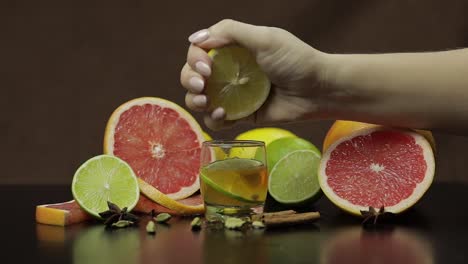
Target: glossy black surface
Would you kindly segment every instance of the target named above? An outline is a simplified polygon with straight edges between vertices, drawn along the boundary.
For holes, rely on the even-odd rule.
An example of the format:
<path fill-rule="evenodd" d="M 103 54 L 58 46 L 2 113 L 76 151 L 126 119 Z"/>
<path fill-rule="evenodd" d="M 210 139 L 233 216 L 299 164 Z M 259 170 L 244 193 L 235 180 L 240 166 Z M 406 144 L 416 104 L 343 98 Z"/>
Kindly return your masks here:
<path fill-rule="evenodd" d="M 168 225 L 158 225 L 156 235 L 152 236 L 145 233 L 145 219 L 139 228 L 131 228 L 110 232 L 105 230 L 103 225 L 95 223 L 71 226 L 65 228 L 36 224 L 34 220 L 35 205 L 39 204 L 65 201 L 72 198 L 68 186 L 0 186 L 0 195 L 2 203 L 1 232 L 1 263 L 173 263 L 468 263 L 468 186 L 459 184 L 435 183 L 419 203 L 412 209 L 396 218 L 385 229 L 377 231 L 366 231 L 361 228 L 360 219 L 342 213 L 324 197 L 315 205 L 323 217 L 313 225 L 270 230 L 248 232 L 203 230 L 199 233 L 190 231 L 190 218 L 173 218 Z M 266 209 L 275 210 L 281 209 L 270 203 Z"/>

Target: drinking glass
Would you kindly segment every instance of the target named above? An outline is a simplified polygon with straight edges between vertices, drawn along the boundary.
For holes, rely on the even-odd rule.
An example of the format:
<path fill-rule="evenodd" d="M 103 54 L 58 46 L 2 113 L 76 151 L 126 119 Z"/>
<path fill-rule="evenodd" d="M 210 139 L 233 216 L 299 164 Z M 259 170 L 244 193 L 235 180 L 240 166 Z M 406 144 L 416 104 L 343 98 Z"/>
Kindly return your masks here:
<path fill-rule="evenodd" d="M 265 145 L 263 141 L 243 140 L 214 140 L 203 143 L 201 155 L 200 178 L 201 193 L 203 197 L 206 210 L 205 216 L 208 221 L 215 220 L 224 220 L 227 216 L 244 217 L 256 212 L 260 212 L 263 208 L 267 194 L 268 180 Z"/>

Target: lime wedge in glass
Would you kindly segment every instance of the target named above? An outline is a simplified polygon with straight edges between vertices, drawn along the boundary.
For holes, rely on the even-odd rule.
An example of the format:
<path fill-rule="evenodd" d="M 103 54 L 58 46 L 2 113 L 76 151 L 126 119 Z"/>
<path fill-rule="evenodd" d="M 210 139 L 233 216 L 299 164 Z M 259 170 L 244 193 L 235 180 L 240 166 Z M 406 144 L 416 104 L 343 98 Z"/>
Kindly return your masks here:
<path fill-rule="evenodd" d="M 136 176 L 130 166 L 124 161 L 114 156 L 106 155 L 102 155 L 91 158 L 79 167 L 74 176 L 72 183 L 72 189 L 73 197 L 83 210 L 96 217 L 99 217 L 99 213 L 108 210 L 107 200 L 122 208 L 127 207 L 128 211 L 132 210 L 138 201 L 139 197 L 139 189 Z"/>
<path fill-rule="evenodd" d="M 234 199 L 241 202 L 248 203 L 261 203 L 265 201 L 267 189 L 267 173 L 265 165 L 261 162 L 256 160 L 250 159 L 233 158 L 224 160 L 216 161 L 202 168 L 200 176 L 202 181 L 202 190 L 205 201 L 211 202 L 215 204 L 223 204 L 228 200 L 222 200 L 223 196 Z M 203 189 L 205 183 L 210 189 Z"/>
<path fill-rule="evenodd" d="M 206 83 L 205 92 L 209 98 L 210 102 L 209 110 L 213 110 L 219 107 L 223 107 L 226 112 L 226 120 L 237 120 L 248 116 L 258 110 L 267 99 L 270 89 L 270 82 L 267 76 L 260 68 L 252 54 L 246 49 L 236 45 L 232 45 L 217 49 L 210 50 L 208 54 L 212 60 L 212 72 Z"/>
<path fill-rule="evenodd" d="M 308 150 L 297 150 L 288 154 L 279 160 L 270 172 L 268 189 L 271 196 L 280 203 L 285 204 L 299 204 L 308 201 L 312 201 L 318 199 L 321 195 L 321 191 L 317 175 L 320 159 L 320 155 L 316 151 Z"/>

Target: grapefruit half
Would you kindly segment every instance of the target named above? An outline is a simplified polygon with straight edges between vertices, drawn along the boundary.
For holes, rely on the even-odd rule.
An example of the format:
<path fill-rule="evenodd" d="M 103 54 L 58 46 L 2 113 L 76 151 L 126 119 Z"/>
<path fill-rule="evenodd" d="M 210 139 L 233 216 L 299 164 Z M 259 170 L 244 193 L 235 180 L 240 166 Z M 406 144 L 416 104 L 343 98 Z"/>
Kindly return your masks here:
<path fill-rule="evenodd" d="M 375 125 L 356 130 L 336 140 L 325 149 L 319 168 L 319 183 L 324 193 L 335 205 L 352 214 L 360 215 L 360 210 L 368 210 L 369 206 L 376 208 L 385 207 L 386 212 L 399 213 L 413 206 L 424 194 L 430 186 L 434 178 L 435 166 L 434 156 L 431 145 L 424 136 L 411 130 L 396 129 Z"/>
<path fill-rule="evenodd" d="M 186 111 L 175 103 L 157 97 L 144 97 L 132 100 L 123 104 L 114 111 L 107 124 L 104 139 L 104 153 L 114 155 L 126 161 L 132 168 L 138 177 L 172 199 L 176 200 L 185 198 L 191 195 L 199 189 L 199 173 L 201 145 L 204 139 L 202 130 L 196 120 Z M 140 191 L 145 194 L 145 190 Z"/>

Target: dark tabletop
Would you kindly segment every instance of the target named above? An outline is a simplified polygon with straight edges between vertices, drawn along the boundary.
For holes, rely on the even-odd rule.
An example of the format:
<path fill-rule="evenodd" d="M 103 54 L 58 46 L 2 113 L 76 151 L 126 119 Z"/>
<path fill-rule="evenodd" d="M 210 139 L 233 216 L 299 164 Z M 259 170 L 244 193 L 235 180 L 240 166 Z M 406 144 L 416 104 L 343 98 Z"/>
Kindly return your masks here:
<path fill-rule="evenodd" d="M 118 263 L 468 263 L 468 185 L 450 183 L 435 183 L 424 197 L 410 210 L 392 219 L 381 229 L 362 229 L 361 219 L 344 214 L 337 209 L 323 196 L 312 209 L 320 211 L 323 217 L 314 224 L 277 229 L 257 230 L 246 232 L 204 229 L 199 232 L 191 232 L 190 227 L 190 218 L 173 218 L 168 225 L 158 225 L 156 236 L 148 235 L 145 231 L 145 223 L 140 224 L 139 228 L 130 228 L 113 231 L 105 230 L 103 225 L 97 223 L 73 225 L 66 228 L 36 224 L 34 220 L 35 205 L 65 201 L 72 199 L 68 186 L 0 186 L 0 195 L 3 207 L 1 220 L 1 263 Z M 266 210 L 276 210 L 283 209 L 269 201 Z"/>

